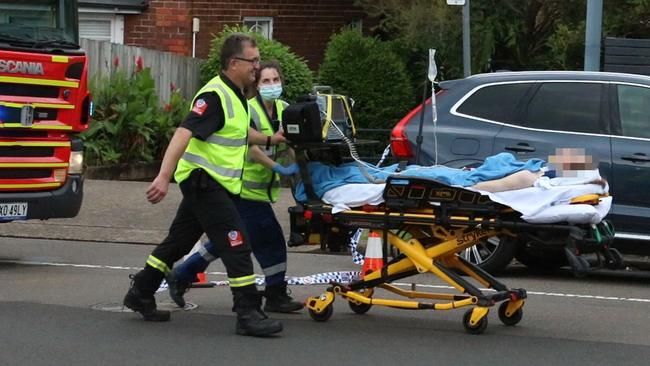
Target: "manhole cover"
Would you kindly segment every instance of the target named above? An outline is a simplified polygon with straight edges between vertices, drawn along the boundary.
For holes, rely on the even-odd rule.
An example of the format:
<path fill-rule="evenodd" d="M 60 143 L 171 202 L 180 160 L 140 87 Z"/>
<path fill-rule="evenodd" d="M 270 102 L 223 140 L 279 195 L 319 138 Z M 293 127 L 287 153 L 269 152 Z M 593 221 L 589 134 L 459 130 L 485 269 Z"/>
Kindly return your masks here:
<path fill-rule="evenodd" d="M 116 302 L 107 302 L 103 303 L 99 303 L 91 306 L 91 309 L 110 312 L 124 312 L 122 313 L 134 312 L 122 304 L 123 303 Z M 198 308 L 198 305 L 193 303 L 187 302 L 184 308 L 178 307 L 174 302 L 170 301 L 161 301 L 157 303 L 157 308 L 161 310 L 176 311 L 182 311 L 180 310 L 189 311 Z"/>

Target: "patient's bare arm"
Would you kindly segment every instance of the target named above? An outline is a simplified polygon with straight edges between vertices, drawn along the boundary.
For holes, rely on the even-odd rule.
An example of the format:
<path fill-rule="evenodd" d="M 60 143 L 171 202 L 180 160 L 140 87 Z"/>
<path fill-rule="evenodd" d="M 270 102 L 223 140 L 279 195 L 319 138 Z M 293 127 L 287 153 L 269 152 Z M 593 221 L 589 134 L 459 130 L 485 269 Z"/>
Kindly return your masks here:
<path fill-rule="evenodd" d="M 493 193 L 521 189 L 533 186 L 534 182 L 544 173 L 541 170 L 537 172 L 532 172 L 528 170 L 523 170 L 499 179 L 476 183 L 472 188 L 479 190 Z"/>

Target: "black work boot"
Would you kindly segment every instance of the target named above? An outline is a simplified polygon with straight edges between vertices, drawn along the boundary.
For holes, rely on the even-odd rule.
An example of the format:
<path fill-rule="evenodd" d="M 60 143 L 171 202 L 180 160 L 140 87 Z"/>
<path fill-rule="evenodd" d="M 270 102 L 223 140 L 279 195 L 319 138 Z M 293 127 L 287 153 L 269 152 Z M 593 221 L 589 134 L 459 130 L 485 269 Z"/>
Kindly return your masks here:
<path fill-rule="evenodd" d="M 130 309 L 141 314 L 146 321 L 157 321 L 161 322 L 170 320 L 170 312 L 168 311 L 157 310 L 155 299 L 153 294 L 149 295 L 144 295 L 136 286 L 137 274 L 134 279 L 135 279 L 123 300 L 123 304 Z"/>
<path fill-rule="evenodd" d="M 264 295 L 266 299 L 264 310 L 267 312 L 286 313 L 290 313 L 301 310 L 304 306 L 304 304 L 294 300 L 288 293 L 286 281 L 275 285 L 267 285 L 264 292 Z"/>
<path fill-rule="evenodd" d="M 184 295 L 188 290 L 191 284 L 191 283 L 181 280 L 179 276 L 176 275 L 176 269 L 174 269 L 166 278 L 168 285 L 169 294 L 171 298 L 178 307 L 184 308 L 186 304 L 184 299 Z"/>
<path fill-rule="evenodd" d="M 254 292 L 238 292 L 234 293 L 234 305 L 233 309 L 237 314 L 236 333 L 239 335 L 244 335 L 262 337 L 277 333 L 282 331 L 283 327 L 281 322 L 277 320 L 269 319 L 261 309 L 261 297 L 255 289 Z"/>

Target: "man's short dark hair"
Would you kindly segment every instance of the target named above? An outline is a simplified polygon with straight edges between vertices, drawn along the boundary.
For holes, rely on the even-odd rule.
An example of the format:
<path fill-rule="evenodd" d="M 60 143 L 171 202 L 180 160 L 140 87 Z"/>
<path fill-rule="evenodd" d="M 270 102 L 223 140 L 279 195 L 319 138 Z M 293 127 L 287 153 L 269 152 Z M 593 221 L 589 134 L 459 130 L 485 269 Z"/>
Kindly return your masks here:
<path fill-rule="evenodd" d="M 253 47 L 258 47 L 254 38 L 246 34 L 242 33 L 233 33 L 225 39 L 221 49 L 220 58 L 221 66 L 222 70 L 227 70 L 229 65 L 230 60 L 235 57 L 242 55 L 244 49 L 247 44 Z"/>

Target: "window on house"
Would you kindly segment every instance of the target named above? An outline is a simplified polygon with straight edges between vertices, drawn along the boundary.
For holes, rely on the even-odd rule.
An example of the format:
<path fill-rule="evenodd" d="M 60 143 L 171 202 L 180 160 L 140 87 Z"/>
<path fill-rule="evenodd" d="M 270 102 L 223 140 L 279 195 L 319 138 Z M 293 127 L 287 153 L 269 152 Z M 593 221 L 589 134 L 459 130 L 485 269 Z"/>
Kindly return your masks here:
<path fill-rule="evenodd" d="M 273 27 L 273 17 L 244 17 L 243 24 L 253 31 L 257 31 L 263 35 L 268 39 L 272 39 Z"/>
<path fill-rule="evenodd" d="M 361 31 L 363 30 L 363 23 L 362 19 L 355 19 L 357 20 L 353 20 L 348 23 L 348 27 Z"/>
<path fill-rule="evenodd" d="M 79 12 L 79 32 L 80 38 L 85 38 L 97 40 L 109 41 L 113 43 L 124 44 L 124 16 L 119 14 L 107 13 Z"/>

